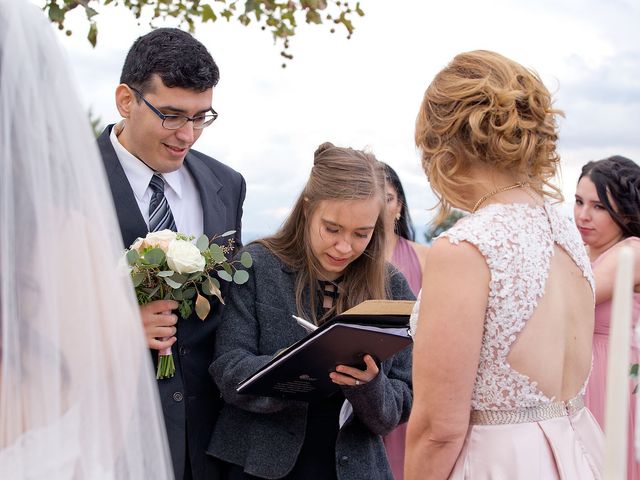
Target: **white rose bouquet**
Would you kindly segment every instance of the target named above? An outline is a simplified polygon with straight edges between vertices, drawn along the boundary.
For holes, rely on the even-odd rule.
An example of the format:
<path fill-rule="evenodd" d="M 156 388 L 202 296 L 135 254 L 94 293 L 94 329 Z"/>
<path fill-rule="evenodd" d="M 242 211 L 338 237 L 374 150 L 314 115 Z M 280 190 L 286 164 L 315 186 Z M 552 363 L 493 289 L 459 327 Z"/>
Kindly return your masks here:
<path fill-rule="evenodd" d="M 205 234 L 193 242 L 194 237 L 168 230 L 150 232 L 146 237 L 137 239 L 126 252 L 126 256 L 139 305 L 162 299 L 175 300 L 180 304 L 178 310 L 181 318 L 187 318 L 194 309 L 198 317 L 203 321 L 207 316 L 211 307 L 207 297 L 215 296 L 224 304 L 220 289 L 219 279 L 241 285 L 249 279 L 248 272 L 240 267 L 249 268 L 252 264 L 252 258 L 248 252 L 243 252 L 238 260 L 229 260 L 235 248 L 234 239 L 230 237 L 223 246 L 213 242 L 217 239 L 233 235 L 236 231 L 229 231 L 209 239 Z M 175 374 L 175 367 L 170 348 L 159 352 L 157 378 L 169 378 Z"/>

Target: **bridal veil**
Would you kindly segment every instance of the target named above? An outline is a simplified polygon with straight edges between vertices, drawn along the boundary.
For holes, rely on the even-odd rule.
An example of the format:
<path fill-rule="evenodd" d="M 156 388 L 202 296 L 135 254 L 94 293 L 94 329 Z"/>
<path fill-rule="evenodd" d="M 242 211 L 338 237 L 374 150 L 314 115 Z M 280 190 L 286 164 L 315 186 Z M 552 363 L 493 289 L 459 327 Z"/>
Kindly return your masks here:
<path fill-rule="evenodd" d="M 49 22 L 38 8 L 25 0 L 0 0 L 0 479 L 173 479 L 160 406 L 135 298 L 122 257 L 123 248 L 107 182 L 86 114 L 82 109 L 65 58 Z"/>

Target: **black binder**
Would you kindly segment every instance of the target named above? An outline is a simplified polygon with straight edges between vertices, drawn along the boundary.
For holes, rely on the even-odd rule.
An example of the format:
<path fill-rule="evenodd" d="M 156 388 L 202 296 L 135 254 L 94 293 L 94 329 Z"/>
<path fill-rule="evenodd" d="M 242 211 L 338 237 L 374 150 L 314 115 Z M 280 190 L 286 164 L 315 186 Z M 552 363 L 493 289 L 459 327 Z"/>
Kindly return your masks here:
<path fill-rule="evenodd" d="M 364 368 L 363 356 L 368 353 L 380 363 L 412 343 L 408 328 L 409 318 L 414 301 L 373 301 L 365 302 L 335 317 L 304 338 L 281 352 L 267 364 L 239 384 L 237 388 L 237 393 L 303 400 L 319 399 L 337 391 L 340 387 L 332 382 L 328 375 L 340 364 Z"/>

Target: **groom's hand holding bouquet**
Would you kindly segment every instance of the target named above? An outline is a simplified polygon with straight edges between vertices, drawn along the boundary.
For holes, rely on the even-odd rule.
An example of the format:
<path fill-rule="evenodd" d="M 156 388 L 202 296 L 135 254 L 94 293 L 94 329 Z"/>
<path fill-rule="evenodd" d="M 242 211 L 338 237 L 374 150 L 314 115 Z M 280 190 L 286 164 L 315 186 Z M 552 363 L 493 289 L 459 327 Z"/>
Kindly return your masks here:
<path fill-rule="evenodd" d="M 138 302 L 141 306 L 141 312 L 149 348 L 160 350 L 157 373 L 157 379 L 172 377 L 176 371 L 170 348 L 176 340 L 175 334 L 179 326 L 178 317 L 171 312 L 177 308 L 180 318 L 187 318 L 194 310 L 201 321 L 206 318 L 211 308 L 208 298 L 214 296 L 224 303 L 221 293 L 219 280 L 241 284 L 246 282 L 249 277 L 248 272 L 238 267 L 248 268 L 253 264 L 250 254 L 244 252 L 238 260 L 229 260 L 232 256 L 234 248 L 233 239 L 229 238 L 224 246 L 218 245 L 214 240 L 232 235 L 234 231 L 226 232 L 209 240 L 204 234 L 194 244 L 193 237 L 167 230 L 157 232 L 151 232 L 144 238 L 138 238 L 127 251 L 126 255 Z"/>

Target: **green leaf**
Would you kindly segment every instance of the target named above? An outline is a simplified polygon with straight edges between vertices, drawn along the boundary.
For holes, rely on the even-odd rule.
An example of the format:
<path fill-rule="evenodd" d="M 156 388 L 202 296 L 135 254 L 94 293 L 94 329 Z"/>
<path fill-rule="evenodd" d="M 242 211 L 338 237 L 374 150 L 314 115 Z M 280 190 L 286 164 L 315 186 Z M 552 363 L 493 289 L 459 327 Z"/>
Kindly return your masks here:
<path fill-rule="evenodd" d="M 233 274 L 233 270 L 231 266 L 227 263 L 225 262 L 220 265 L 223 267 L 224 271 L 231 275 Z"/>
<path fill-rule="evenodd" d="M 165 270 L 167 271 L 159 271 L 157 274 L 157 276 L 162 277 L 170 277 L 176 273 L 170 270 Z"/>
<path fill-rule="evenodd" d="M 62 23 L 64 20 L 65 13 L 64 12 L 56 3 L 52 3 L 49 7 L 49 12 L 48 12 L 50 20 L 53 22 L 58 23 Z"/>
<path fill-rule="evenodd" d="M 217 271 L 218 276 L 222 279 L 226 281 L 231 282 L 233 279 L 233 277 L 227 272 L 223 270 L 219 270 L 221 271 Z"/>
<path fill-rule="evenodd" d="M 306 22 L 308 23 L 319 24 L 323 23 L 320 15 L 317 11 L 313 10 L 308 10 L 306 16 Z"/>
<path fill-rule="evenodd" d="M 207 4 L 206 4 L 202 6 L 202 21 L 203 23 L 209 21 L 215 22 L 217 19 L 217 17 L 211 6 Z"/>
<path fill-rule="evenodd" d="M 187 299 L 191 299 L 192 298 L 196 295 L 197 291 L 196 288 L 191 287 L 193 288 L 188 288 L 186 289 L 182 292 L 183 296 L 183 298 Z"/>
<path fill-rule="evenodd" d="M 172 291 L 172 298 L 177 301 L 181 301 L 185 298 L 184 297 L 183 291 L 179 289 L 176 289 Z"/>
<path fill-rule="evenodd" d="M 636 363 L 635 363 L 631 365 L 630 370 L 630 375 L 634 377 L 638 377 L 640 366 L 640 364 Z"/>
<path fill-rule="evenodd" d="M 85 6 L 85 10 L 87 18 L 87 19 L 91 20 L 91 18 L 98 14 L 98 12 L 92 8 L 88 6 Z"/>
<path fill-rule="evenodd" d="M 150 265 L 161 265 L 165 260 L 165 255 L 163 251 L 159 248 L 153 248 L 144 254 L 143 258 L 144 262 Z"/>
<path fill-rule="evenodd" d="M 188 275 L 182 274 L 175 272 L 173 276 L 171 276 L 171 280 L 172 280 L 177 283 L 183 284 L 187 282 L 188 278 Z"/>
<path fill-rule="evenodd" d="M 140 286 L 146 277 L 145 273 L 140 272 L 132 275 L 132 278 L 133 286 L 136 287 Z"/>
<path fill-rule="evenodd" d="M 196 246 L 199 250 L 200 252 L 204 252 L 209 246 L 209 240 L 207 236 L 205 235 L 201 235 L 196 242 Z"/>
<path fill-rule="evenodd" d="M 234 274 L 233 279 L 234 283 L 239 285 L 247 282 L 249 278 L 249 273 L 244 270 L 237 270 Z"/>
<path fill-rule="evenodd" d="M 208 248 L 211 253 L 213 261 L 217 264 L 226 261 L 226 257 L 221 247 L 218 245 L 214 243 Z"/>
<path fill-rule="evenodd" d="M 129 265 L 134 265 L 140 258 L 140 256 L 137 250 L 133 249 L 126 251 L 126 258 Z"/>
<path fill-rule="evenodd" d="M 198 294 L 195 303 L 195 310 L 197 315 L 201 320 L 205 319 L 211 310 L 210 303 L 204 296 Z"/>
<path fill-rule="evenodd" d="M 91 22 L 89 31 L 87 35 L 87 38 L 93 47 L 95 47 L 97 43 L 97 36 L 98 32 L 97 25 L 95 22 Z"/>
<path fill-rule="evenodd" d="M 240 261 L 243 267 L 248 268 L 252 267 L 253 261 L 251 255 L 249 252 L 246 251 L 241 254 Z"/>
<path fill-rule="evenodd" d="M 190 300 L 183 300 L 180 304 L 178 309 L 180 314 L 181 318 L 185 319 L 189 317 L 191 314 L 193 309 L 192 308 L 192 301 Z"/>
<path fill-rule="evenodd" d="M 165 283 L 171 287 L 173 289 L 177 289 L 182 287 L 182 284 L 177 282 L 176 282 L 170 278 L 164 278 Z"/>

